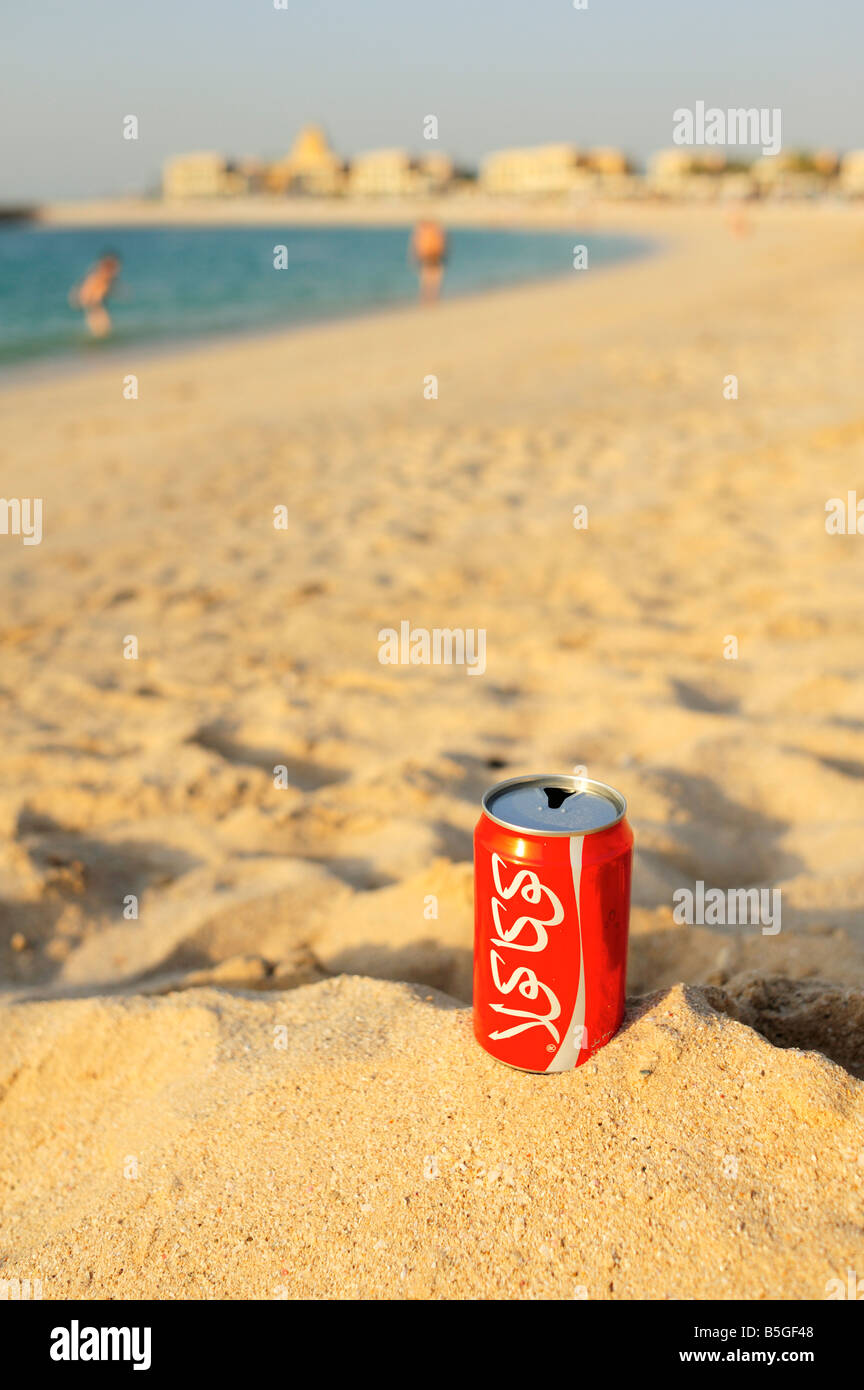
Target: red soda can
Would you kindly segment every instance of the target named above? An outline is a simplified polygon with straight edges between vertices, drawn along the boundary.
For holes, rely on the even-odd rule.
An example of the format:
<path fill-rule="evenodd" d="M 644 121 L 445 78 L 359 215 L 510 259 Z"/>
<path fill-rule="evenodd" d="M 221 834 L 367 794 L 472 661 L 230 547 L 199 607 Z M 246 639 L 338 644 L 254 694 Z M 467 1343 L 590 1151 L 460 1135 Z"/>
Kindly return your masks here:
<path fill-rule="evenodd" d="M 475 931 L 473 1013 L 475 1038 L 487 1052 L 512 1067 L 539 1073 L 566 1071 L 582 1064 L 615 1035 L 624 1016 L 633 834 L 625 818 L 626 800 L 611 786 L 582 777 L 556 775 L 523 777 L 501 782 L 485 794 L 474 838 L 475 886 Z"/>

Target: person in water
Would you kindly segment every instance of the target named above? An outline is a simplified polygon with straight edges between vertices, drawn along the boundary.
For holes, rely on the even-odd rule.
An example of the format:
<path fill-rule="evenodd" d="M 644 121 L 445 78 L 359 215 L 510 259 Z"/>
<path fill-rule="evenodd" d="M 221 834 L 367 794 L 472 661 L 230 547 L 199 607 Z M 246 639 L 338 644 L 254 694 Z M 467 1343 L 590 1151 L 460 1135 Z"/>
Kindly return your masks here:
<path fill-rule="evenodd" d="M 105 337 L 110 334 L 112 327 L 111 319 L 106 307 L 106 301 L 113 288 L 121 268 L 120 258 L 114 252 L 105 252 L 87 273 L 81 283 L 70 291 L 69 299 L 72 306 L 83 310 L 88 329 L 94 337 Z"/>
<path fill-rule="evenodd" d="M 441 224 L 433 220 L 422 220 L 415 226 L 411 246 L 412 254 L 418 268 L 421 303 L 428 304 L 436 302 L 440 294 L 448 248 L 447 235 Z"/>

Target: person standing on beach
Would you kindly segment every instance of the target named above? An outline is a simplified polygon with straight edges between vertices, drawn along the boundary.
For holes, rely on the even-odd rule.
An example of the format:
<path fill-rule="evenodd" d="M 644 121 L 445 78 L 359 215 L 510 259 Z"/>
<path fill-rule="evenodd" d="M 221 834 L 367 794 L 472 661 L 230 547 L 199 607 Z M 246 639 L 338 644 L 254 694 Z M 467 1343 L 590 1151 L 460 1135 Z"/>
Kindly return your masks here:
<path fill-rule="evenodd" d="M 81 283 L 70 291 L 69 300 L 72 306 L 83 310 L 88 329 L 94 337 L 107 337 L 113 327 L 105 303 L 119 274 L 121 265 L 120 258 L 112 252 L 106 252 L 87 273 Z"/>
<path fill-rule="evenodd" d="M 417 222 L 412 238 L 411 251 L 418 268 L 421 303 L 428 304 L 436 302 L 440 294 L 447 254 L 448 244 L 446 230 L 436 221 L 429 219 Z"/>

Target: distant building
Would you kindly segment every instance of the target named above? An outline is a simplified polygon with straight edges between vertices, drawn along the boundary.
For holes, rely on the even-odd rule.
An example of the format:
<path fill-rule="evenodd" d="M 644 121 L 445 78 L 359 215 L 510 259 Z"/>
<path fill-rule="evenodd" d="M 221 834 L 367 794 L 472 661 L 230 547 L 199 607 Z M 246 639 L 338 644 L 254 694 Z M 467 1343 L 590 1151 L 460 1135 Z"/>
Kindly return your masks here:
<path fill-rule="evenodd" d="M 289 154 L 283 159 L 272 164 L 267 175 L 266 183 L 269 191 L 282 194 L 296 192 L 329 197 L 343 191 L 345 184 L 345 165 L 331 148 L 323 129 L 314 125 L 303 127 L 296 138 Z"/>
<path fill-rule="evenodd" d="M 690 152 L 677 148 L 657 151 L 648 161 L 647 182 L 650 191 L 663 196 L 681 196 L 686 192 L 687 186 L 694 172 L 694 158 Z"/>
<path fill-rule="evenodd" d="M 628 198 L 641 195 L 643 182 L 635 176 L 629 157 L 621 150 L 611 146 L 590 149 L 584 161 L 584 169 L 578 172 L 574 184 L 574 191 L 586 191 L 613 198 Z"/>
<path fill-rule="evenodd" d="M 594 148 L 586 153 L 572 144 L 551 144 L 543 146 L 502 150 L 489 155 L 482 165 L 480 182 L 483 191 L 493 195 L 504 194 L 515 196 L 547 196 L 586 192 L 628 192 L 632 179 L 630 161 L 621 150 L 609 147 Z"/>
<path fill-rule="evenodd" d="M 825 176 L 830 178 L 836 176 L 840 167 L 840 156 L 835 150 L 819 149 L 811 156 L 814 169 Z"/>
<path fill-rule="evenodd" d="M 544 195 L 570 192 L 578 181 L 578 173 L 583 157 L 574 146 L 567 143 L 534 147 L 507 149 L 490 154 L 481 165 L 480 181 L 483 191 L 491 194 L 528 195 Z"/>
<path fill-rule="evenodd" d="M 416 159 L 403 149 L 383 149 L 359 154 L 352 162 L 348 178 L 348 190 L 351 195 L 363 197 L 406 197 L 444 192 L 454 180 L 454 164 L 448 156 L 436 153 Z"/>
<path fill-rule="evenodd" d="M 239 191 L 250 193 L 259 193 L 265 191 L 269 165 L 262 161 L 252 158 L 244 158 L 229 167 L 229 173 L 235 177 L 231 180 L 241 185 Z"/>
<path fill-rule="evenodd" d="M 400 196 L 413 193 L 416 187 L 414 163 L 406 151 L 398 149 L 383 149 L 360 154 L 352 161 L 349 174 L 349 192 L 357 196 Z"/>
<path fill-rule="evenodd" d="M 627 157 L 620 149 L 609 147 L 592 148 L 588 153 L 585 161 L 587 169 L 602 176 L 615 178 L 627 175 L 631 172 L 630 162 Z"/>
<path fill-rule="evenodd" d="M 248 191 L 248 176 L 223 156 L 214 152 L 198 152 L 175 157 L 167 161 L 163 168 L 162 188 L 164 197 L 172 199 L 219 197 Z"/>
<path fill-rule="evenodd" d="M 775 156 L 759 158 L 753 165 L 751 172 L 754 183 L 762 196 L 785 197 L 814 197 L 824 192 L 830 183 L 839 162 L 832 152 L 822 151 L 815 155 L 799 150 L 784 151 Z"/>
<path fill-rule="evenodd" d="M 854 150 L 844 155 L 840 164 L 840 170 L 839 181 L 841 190 L 849 196 L 864 196 L 864 150 Z"/>
<path fill-rule="evenodd" d="M 432 153 L 418 160 L 417 165 L 422 191 L 430 193 L 444 192 L 451 186 L 456 178 L 456 171 L 454 162 L 448 155 L 437 153 Z"/>
<path fill-rule="evenodd" d="M 723 198 L 748 196 L 753 191 L 749 168 L 744 163 L 732 163 L 722 151 L 696 151 L 679 147 L 658 151 L 649 159 L 646 177 L 646 190 L 655 196 L 707 201 Z"/>

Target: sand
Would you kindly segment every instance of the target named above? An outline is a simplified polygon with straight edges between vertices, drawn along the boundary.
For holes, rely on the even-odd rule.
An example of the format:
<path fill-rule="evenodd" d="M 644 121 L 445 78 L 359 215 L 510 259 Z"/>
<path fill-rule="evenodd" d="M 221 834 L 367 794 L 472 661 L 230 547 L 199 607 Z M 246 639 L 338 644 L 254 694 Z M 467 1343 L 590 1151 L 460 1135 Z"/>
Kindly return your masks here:
<path fill-rule="evenodd" d="M 859 486 L 864 423 L 859 389 L 864 228 L 855 208 L 757 209 L 749 236 L 734 238 L 721 210 L 621 209 L 614 223 L 659 237 L 654 258 L 553 283 L 260 339 L 164 354 L 92 352 L 93 369 L 44 371 L 1 395 L 4 495 L 44 498 L 42 545 L 3 535 L 0 925 L 4 999 L 0 1012 L 0 1278 L 42 1279 L 44 1297 L 351 1297 L 824 1298 L 828 1281 L 864 1267 L 864 869 L 864 691 L 860 679 L 861 537 L 826 535 L 825 502 Z M 470 1038 L 471 832 L 481 791 L 506 775 L 579 766 L 625 791 L 637 841 L 628 1023 L 589 1065 L 559 1078 L 524 1077 L 491 1061 Z M 699 878 L 710 886 L 780 888 L 782 931 L 676 925 L 671 895 Z M 487 631 L 487 671 L 381 665 L 377 632 L 401 623 Z M 122 397 L 127 374 L 139 376 L 139 399 Z M 723 399 L 727 375 L 739 377 L 739 400 Z M 427 375 L 438 376 L 438 400 L 423 399 Z"/>

